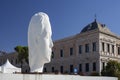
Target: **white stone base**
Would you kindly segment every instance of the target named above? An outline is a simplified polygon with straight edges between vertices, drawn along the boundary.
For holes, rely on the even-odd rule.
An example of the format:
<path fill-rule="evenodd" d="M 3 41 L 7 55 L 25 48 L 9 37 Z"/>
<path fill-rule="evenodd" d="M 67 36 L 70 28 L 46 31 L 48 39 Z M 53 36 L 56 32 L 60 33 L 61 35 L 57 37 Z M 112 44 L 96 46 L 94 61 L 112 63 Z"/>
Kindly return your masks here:
<path fill-rule="evenodd" d="M 72 75 L 61 75 L 47 74 L 2 74 L 1 72 L 0 76 L 0 80 L 118 80 L 118 78 L 114 77 L 96 77 L 86 76 Z"/>

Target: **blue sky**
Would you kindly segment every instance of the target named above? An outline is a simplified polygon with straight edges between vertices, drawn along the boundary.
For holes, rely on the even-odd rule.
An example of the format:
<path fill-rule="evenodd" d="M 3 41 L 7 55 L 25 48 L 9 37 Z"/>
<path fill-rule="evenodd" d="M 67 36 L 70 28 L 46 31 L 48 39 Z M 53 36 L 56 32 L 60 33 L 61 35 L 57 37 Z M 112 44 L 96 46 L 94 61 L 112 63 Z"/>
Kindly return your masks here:
<path fill-rule="evenodd" d="M 106 24 L 107 26 L 110 30 L 118 35 L 120 35 L 120 0 L 0 0 L 0 50 L 7 52 L 10 52 L 14 51 L 14 47 L 18 45 L 26 46 L 27 44 L 27 34 L 29 22 L 31 18 L 35 13 L 40 12 L 44 12 L 48 14 L 49 15 L 52 27 L 53 34 L 52 36 L 53 40 L 55 40 L 62 39 L 62 38 L 74 35 L 80 32 L 82 28 L 83 28 L 88 24 L 94 21 L 95 18 L 94 17 L 95 13 L 97 16 L 97 21 L 101 23 Z"/>

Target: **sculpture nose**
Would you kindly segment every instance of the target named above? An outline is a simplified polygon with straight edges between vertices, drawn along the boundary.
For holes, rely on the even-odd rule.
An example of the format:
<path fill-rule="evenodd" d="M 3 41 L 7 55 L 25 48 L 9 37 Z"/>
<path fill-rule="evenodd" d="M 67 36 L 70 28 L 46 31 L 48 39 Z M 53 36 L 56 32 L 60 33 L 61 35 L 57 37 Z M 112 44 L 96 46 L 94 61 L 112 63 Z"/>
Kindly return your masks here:
<path fill-rule="evenodd" d="M 51 38 L 50 40 L 50 48 L 52 48 L 54 46 Z"/>

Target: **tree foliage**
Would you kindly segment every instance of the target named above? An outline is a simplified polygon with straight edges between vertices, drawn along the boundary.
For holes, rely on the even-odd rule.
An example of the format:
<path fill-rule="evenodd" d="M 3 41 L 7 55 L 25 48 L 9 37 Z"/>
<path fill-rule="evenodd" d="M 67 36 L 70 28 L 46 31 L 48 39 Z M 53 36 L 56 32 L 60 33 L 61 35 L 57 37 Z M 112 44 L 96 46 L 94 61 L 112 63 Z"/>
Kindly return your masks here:
<path fill-rule="evenodd" d="M 104 76 L 109 76 L 116 77 L 120 78 L 120 63 L 116 61 L 112 60 L 110 60 L 107 64 L 105 68 L 105 69 L 102 70 L 101 74 Z"/>
<path fill-rule="evenodd" d="M 18 58 L 19 62 L 22 62 L 24 59 L 28 64 L 28 47 L 26 46 L 17 46 L 13 49 L 18 53 Z"/>

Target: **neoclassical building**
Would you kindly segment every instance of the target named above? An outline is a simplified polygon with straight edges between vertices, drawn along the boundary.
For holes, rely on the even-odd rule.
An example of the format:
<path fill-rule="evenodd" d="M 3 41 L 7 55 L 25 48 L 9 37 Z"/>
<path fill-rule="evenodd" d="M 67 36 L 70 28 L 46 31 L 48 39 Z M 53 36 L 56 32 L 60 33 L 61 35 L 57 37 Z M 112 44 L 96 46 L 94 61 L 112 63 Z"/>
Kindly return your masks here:
<path fill-rule="evenodd" d="M 79 73 L 81 73 L 85 75 L 89 75 L 94 72 L 96 72 L 100 74 L 102 69 L 105 67 L 106 63 L 110 60 L 115 60 L 120 62 L 120 37 L 111 32 L 106 26 L 105 24 L 102 24 L 98 22 L 95 20 L 95 21 L 89 24 L 82 29 L 81 32 L 73 36 L 67 37 L 66 38 L 54 41 L 54 45 L 52 55 L 52 59 L 50 63 L 46 64 L 45 64 L 44 68 L 44 72 L 53 72 L 57 70 L 58 71 L 62 73 L 73 73 L 75 68 L 76 69 L 77 69 Z"/>

